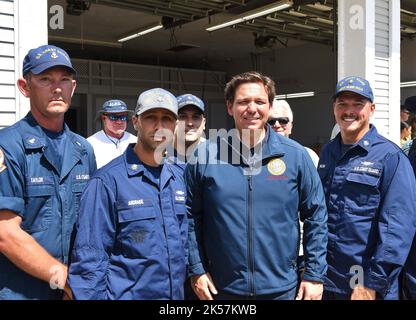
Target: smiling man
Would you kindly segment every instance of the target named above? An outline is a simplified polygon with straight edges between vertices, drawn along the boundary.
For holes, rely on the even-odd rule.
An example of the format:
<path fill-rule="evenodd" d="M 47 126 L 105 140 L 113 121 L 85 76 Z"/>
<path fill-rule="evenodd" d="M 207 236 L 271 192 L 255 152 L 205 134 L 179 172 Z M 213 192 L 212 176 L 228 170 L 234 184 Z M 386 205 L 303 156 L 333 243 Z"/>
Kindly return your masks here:
<path fill-rule="evenodd" d="M 416 219 L 416 183 L 410 163 L 399 147 L 377 133 L 375 126 L 370 123 L 370 117 L 374 114 L 375 108 L 373 92 L 368 81 L 359 77 L 347 77 L 337 84 L 334 96 L 333 109 L 336 121 L 340 128 L 340 133 L 325 146 L 321 154 L 318 170 L 325 192 L 328 211 L 328 272 L 326 276 L 324 299 L 399 299 L 398 278 L 409 252 L 415 231 Z"/>
<path fill-rule="evenodd" d="M 114 300 L 163 299 L 184 299 L 183 286 L 185 280 L 187 239 L 186 192 L 183 177 L 183 168 L 164 159 L 163 156 L 166 146 L 171 145 L 177 119 L 177 102 L 175 96 L 160 87 L 143 92 L 138 99 L 133 123 L 138 135 L 137 143 L 129 145 L 124 154 L 100 169 L 87 186 L 81 200 L 79 218 L 69 274 L 69 283 L 75 299 Z"/>
<path fill-rule="evenodd" d="M 326 268 L 325 258 L 327 237 L 326 214 L 324 196 L 317 172 L 305 149 L 297 143 L 274 132 L 267 123 L 270 108 L 275 96 L 274 82 L 268 77 L 253 71 L 234 76 L 227 84 L 225 90 L 225 100 L 228 114 L 234 118 L 235 130 L 226 138 L 220 136 L 198 147 L 197 162 L 188 163 L 185 174 L 188 191 L 187 205 L 189 221 L 189 273 L 193 290 L 200 299 L 274 299 L 278 300 L 303 299 L 320 299 L 323 288 L 322 283 Z M 298 292 L 297 259 L 300 235 L 298 220 L 298 211 L 305 226 L 304 231 L 305 236 L 304 247 L 306 267 Z"/>
<path fill-rule="evenodd" d="M 95 161 L 93 151 L 89 143 L 83 138 L 70 131 L 64 121 L 64 114 L 68 110 L 76 85 L 74 78 L 75 72 L 68 55 L 63 49 L 48 44 L 29 51 L 23 62 L 23 77 L 18 79 L 17 86 L 22 94 L 30 100 L 30 111 L 24 118 L 13 125 L 0 131 L 0 299 L 61 299 L 66 280 L 70 238 L 76 218 L 81 194 L 90 176 L 95 170 Z"/>

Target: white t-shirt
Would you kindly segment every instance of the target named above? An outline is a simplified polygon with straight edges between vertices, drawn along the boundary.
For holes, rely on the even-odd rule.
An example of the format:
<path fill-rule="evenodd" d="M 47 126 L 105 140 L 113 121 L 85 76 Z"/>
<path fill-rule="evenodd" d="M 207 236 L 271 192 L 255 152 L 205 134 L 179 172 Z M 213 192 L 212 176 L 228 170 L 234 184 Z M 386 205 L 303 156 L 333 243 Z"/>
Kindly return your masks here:
<path fill-rule="evenodd" d="M 304 147 L 307 151 L 309 155 L 312 160 L 312 161 L 316 168 L 318 167 L 319 160 L 319 156 L 316 153 L 316 152 L 309 148 L 308 147 Z"/>
<path fill-rule="evenodd" d="M 123 136 L 120 140 L 109 136 L 105 134 L 103 130 L 98 132 L 87 138 L 87 141 L 92 145 L 96 159 L 97 165 L 97 169 L 100 168 L 108 163 L 112 160 L 124 153 L 124 152 L 130 143 L 137 143 L 137 137 L 131 134 L 126 131 Z"/>

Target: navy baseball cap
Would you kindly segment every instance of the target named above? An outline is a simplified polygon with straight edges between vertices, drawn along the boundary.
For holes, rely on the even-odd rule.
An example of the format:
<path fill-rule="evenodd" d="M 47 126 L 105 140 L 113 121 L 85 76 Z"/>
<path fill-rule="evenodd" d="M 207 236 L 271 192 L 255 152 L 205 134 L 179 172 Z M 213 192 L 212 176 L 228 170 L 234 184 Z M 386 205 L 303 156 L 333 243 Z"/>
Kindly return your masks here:
<path fill-rule="evenodd" d="M 71 73 L 76 74 L 76 72 L 72 65 L 71 61 L 68 54 L 62 49 L 58 47 L 51 45 L 45 45 L 29 50 L 23 61 L 23 77 L 30 72 L 34 74 L 39 74 L 48 69 L 53 67 L 60 66 L 65 67 L 70 70 Z"/>
<path fill-rule="evenodd" d="M 135 113 L 137 116 L 149 110 L 159 108 L 165 109 L 171 111 L 177 118 L 178 110 L 178 105 L 176 97 L 173 94 L 166 90 L 161 88 L 156 88 L 145 91 L 139 95 L 135 110 Z"/>
<path fill-rule="evenodd" d="M 178 104 L 178 108 L 179 110 L 184 107 L 188 105 L 194 105 L 204 113 L 204 104 L 202 100 L 194 95 L 190 94 L 184 94 L 177 97 Z"/>
<path fill-rule="evenodd" d="M 343 79 L 339 81 L 336 87 L 335 93 L 333 96 L 334 101 L 342 92 L 348 91 L 356 93 L 366 98 L 372 102 L 374 101 L 374 97 L 372 89 L 368 81 L 360 77 L 355 76 L 351 76 Z"/>
<path fill-rule="evenodd" d="M 128 110 L 126 103 L 121 100 L 114 99 L 112 100 L 105 101 L 103 105 L 101 110 L 97 111 L 100 113 L 122 113 L 133 112 L 130 110 Z"/>

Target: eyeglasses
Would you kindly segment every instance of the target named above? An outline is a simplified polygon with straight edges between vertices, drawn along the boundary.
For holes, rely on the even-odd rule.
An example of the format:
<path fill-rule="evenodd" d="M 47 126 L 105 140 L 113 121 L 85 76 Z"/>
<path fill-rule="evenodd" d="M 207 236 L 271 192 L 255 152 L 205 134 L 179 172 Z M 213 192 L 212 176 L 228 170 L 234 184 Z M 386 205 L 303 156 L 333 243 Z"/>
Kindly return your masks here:
<path fill-rule="evenodd" d="M 275 125 L 276 121 L 278 121 L 280 125 L 287 125 L 289 122 L 289 118 L 287 117 L 278 117 L 276 118 L 270 118 L 267 122 L 268 124 L 272 126 Z"/>
<path fill-rule="evenodd" d="M 114 122 L 118 120 L 125 121 L 127 121 L 127 115 L 120 115 L 106 114 L 106 116 L 107 116 L 109 120 L 114 121 Z"/>

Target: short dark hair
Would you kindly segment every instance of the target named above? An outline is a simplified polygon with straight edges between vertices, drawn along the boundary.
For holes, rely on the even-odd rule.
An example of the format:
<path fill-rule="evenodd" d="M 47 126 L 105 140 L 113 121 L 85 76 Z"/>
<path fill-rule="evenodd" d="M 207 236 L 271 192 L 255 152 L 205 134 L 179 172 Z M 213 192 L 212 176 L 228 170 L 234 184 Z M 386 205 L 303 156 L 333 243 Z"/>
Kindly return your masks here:
<path fill-rule="evenodd" d="M 236 89 L 237 89 L 239 85 L 246 83 L 260 83 L 264 85 L 268 95 L 269 103 L 272 104 L 276 94 L 274 81 L 269 77 L 255 71 L 250 71 L 248 72 L 241 73 L 232 77 L 231 79 L 226 85 L 224 92 L 224 96 L 227 103 L 233 103 L 234 101 Z"/>
<path fill-rule="evenodd" d="M 404 129 L 406 129 L 410 127 L 410 126 L 407 122 L 403 121 L 401 121 L 401 131 Z"/>

